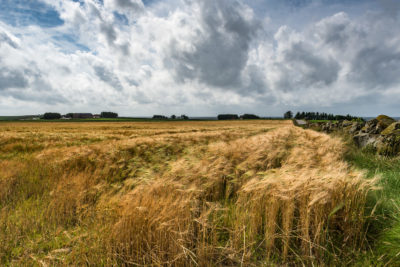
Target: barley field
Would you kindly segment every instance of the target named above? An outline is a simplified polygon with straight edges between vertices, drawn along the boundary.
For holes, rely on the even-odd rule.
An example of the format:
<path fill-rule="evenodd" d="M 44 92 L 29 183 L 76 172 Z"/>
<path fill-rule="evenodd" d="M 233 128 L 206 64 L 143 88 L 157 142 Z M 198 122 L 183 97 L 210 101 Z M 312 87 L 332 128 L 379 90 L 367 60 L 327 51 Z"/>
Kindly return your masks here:
<path fill-rule="evenodd" d="M 13 266 L 227 266 L 322 265 L 336 265 L 348 259 L 351 264 L 351 255 L 364 249 L 367 245 L 366 235 L 368 215 L 366 204 L 368 193 L 375 190 L 377 178 L 366 179 L 364 173 L 353 168 L 343 160 L 346 147 L 341 139 L 292 126 L 291 121 L 254 120 L 248 121 L 115 122 L 8 122 L 0 123 L 0 265 Z"/>

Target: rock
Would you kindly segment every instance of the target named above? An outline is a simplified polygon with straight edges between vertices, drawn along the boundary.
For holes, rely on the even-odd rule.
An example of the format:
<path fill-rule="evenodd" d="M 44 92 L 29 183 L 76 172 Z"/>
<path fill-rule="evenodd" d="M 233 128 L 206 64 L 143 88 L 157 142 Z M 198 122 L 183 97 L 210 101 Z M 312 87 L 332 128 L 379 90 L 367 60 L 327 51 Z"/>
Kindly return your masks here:
<path fill-rule="evenodd" d="M 388 126 L 386 123 L 378 122 L 375 128 L 375 133 L 379 134 L 380 133 L 385 130 Z"/>
<path fill-rule="evenodd" d="M 376 119 L 379 123 L 381 126 L 381 127 L 385 128 L 392 124 L 393 123 L 397 121 L 392 118 L 388 116 L 384 115 L 379 115 Z"/>
<path fill-rule="evenodd" d="M 306 126 L 307 124 L 307 122 L 303 120 L 294 120 L 294 121 L 297 126 Z"/>
<path fill-rule="evenodd" d="M 400 135 L 400 122 L 394 122 L 391 124 L 380 133 L 383 135 L 392 135 L 390 134 Z"/>
<path fill-rule="evenodd" d="M 365 125 L 361 130 L 362 133 L 368 133 L 375 134 L 376 132 L 376 125 L 377 125 L 379 121 L 377 119 L 373 119 L 369 121 L 368 121 Z"/>
<path fill-rule="evenodd" d="M 373 134 L 379 134 L 395 121 L 394 119 L 385 115 L 379 115 L 378 117 L 367 122 L 365 126 L 361 129 L 361 132 Z"/>
<path fill-rule="evenodd" d="M 391 135 L 381 135 L 382 139 L 376 144 L 376 149 L 378 153 L 378 154 L 388 156 L 394 156 L 400 153 L 400 135 L 393 134 Z"/>
<path fill-rule="evenodd" d="M 343 128 L 353 125 L 353 122 L 346 120 L 344 120 L 341 124 Z"/>
<path fill-rule="evenodd" d="M 317 123 L 310 123 L 309 126 L 310 129 L 318 130 L 320 127 L 321 126 Z"/>
<path fill-rule="evenodd" d="M 360 133 L 352 137 L 355 143 L 358 147 L 363 148 L 369 145 L 375 147 L 375 143 L 376 143 L 379 136 L 379 135 L 367 133 Z"/>
<path fill-rule="evenodd" d="M 382 142 L 378 143 L 377 146 L 377 152 L 381 155 L 389 156 L 393 156 L 399 154 L 400 150 L 400 122 L 394 122 L 391 124 L 383 130 L 381 134 L 382 138 Z"/>
<path fill-rule="evenodd" d="M 333 128 L 333 126 L 332 122 L 326 122 L 328 123 L 324 123 L 321 128 L 323 132 L 329 133 L 332 132 Z"/>
<path fill-rule="evenodd" d="M 351 126 L 348 130 L 349 134 L 353 134 L 352 135 L 357 133 L 357 132 L 361 130 L 361 129 L 365 124 L 366 123 L 358 122 L 353 122 Z"/>

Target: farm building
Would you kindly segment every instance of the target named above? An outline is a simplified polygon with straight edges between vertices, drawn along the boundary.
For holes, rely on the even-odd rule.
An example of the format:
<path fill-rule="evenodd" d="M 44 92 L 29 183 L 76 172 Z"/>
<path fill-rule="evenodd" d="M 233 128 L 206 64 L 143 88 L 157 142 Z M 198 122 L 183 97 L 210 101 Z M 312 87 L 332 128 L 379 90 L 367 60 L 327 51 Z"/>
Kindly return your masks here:
<path fill-rule="evenodd" d="M 72 118 L 75 119 L 86 119 L 93 118 L 93 114 L 91 113 L 72 113 Z"/>

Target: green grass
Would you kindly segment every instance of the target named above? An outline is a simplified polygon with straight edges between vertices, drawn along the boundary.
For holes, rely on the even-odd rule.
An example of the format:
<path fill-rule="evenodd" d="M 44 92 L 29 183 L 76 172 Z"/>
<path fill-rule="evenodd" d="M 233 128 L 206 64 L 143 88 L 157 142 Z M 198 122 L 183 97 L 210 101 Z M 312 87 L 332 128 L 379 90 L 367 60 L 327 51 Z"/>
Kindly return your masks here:
<path fill-rule="evenodd" d="M 0 122 L 4 121 L 5 122 L 140 122 L 161 121 L 183 121 L 178 119 L 174 120 L 159 120 L 148 118 L 131 118 L 127 117 L 113 118 L 105 118 L 77 119 L 66 119 L 44 120 L 43 119 L 37 120 L 33 120 L 29 118 L 17 116 L 8 116 L 10 117 L 2 116 L 4 117 L 0 117 Z"/>
<path fill-rule="evenodd" d="M 336 123 L 339 121 L 335 120 L 309 120 L 309 122 L 314 123 L 325 122 L 329 122 Z"/>
<path fill-rule="evenodd" d="M 0 116 L 0 121 L 10 121 L 27 120 L 32 120 L 32 118 L 37 117 L 39 117 L 39 115 L 27 115 L 23 116 Z"/>
<path fill-rule="evenodd" d="M 369 212 L 374 214 L 370 219 L 368 231 L 370 246 L 369 252 L 365 255 L 360 256 L 359 262 L 359 266 L 400 266 L 400 157 L 391 158 L 380 156 L 368 151 L 364 151 L 352 147 L 346 157 L 349 163 L 355 167 L 366 171 L 367 177 L 372 177 L 376 175 L 380 176 L 379 185 L 380 189 L 371 194 L 368 200 Z"/>

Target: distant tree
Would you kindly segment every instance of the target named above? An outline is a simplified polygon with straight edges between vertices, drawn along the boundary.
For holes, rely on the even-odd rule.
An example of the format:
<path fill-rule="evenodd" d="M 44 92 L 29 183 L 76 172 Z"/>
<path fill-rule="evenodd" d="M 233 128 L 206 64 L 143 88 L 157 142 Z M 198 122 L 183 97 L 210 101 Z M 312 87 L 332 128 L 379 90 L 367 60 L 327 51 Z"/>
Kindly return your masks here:
<path fill-rule="evenodd" d="M 163 115 L 153 115 L 153 119 L 164 120 L 168 119 L 169 118 Z"/>
<path fill-rule="evenodd" d="M 352 120 L 363 121 L 363 119 L 359 117 L 353 116 L 352 116 L 348 114 L 346 116 L 342 115 L 337 115 L 324 113 L 314 112 L 297 112 L 295 117 L 296 119 L 315 120 L 340 120 L 338 121 L 347 120 Z"/>
<path fill-rule="evenodd" d="M 117 118 L 118 116 L 118 114 L 114 112 L 109 112 L 103 111 L 102 113 L 101 111 L 100 117 L 103 118 Z"/>
<path fill-rule="evenodd" d="M 239 116 L 236 114 L 220 114 L 217 116 L 218 120 L 235 120 L 239 119 Z"/>
<path fill-rule="evenodd" d="M 175 120 L 176 119 L 176 115 L 172 115 L 171 118 L 171 119 Z"/>
<path fill-rule="evenodd" d="M 244 114 L 239 117 L 242 119 L 259 119 L 260 117 L 256 115 L 252 114 Z"/>
<path fill-rule="evenodd" d="M 64 116 L 67 118 L 73 118 L 73 113 L 68 113 Z"/>
<path fill-rule="evenodd" d="M 187 115 L 183 114 L 181 115 L 181 119 L 186 120 L 190 119 L 189 118 Z"/>
<path fill-rule="evenodd" d="M 59 119 L 61 118 L 61 114 L 59 113 L 47 112 L 46 114 L 45 112 L 42 118 L 43 119 L 48 120 Z"/>
<path fill-rule="evenodd" d="M 293 118 L 293 114 L 292 111 L 288 111 L 284 113 L 284 117 L 285 119 L 289 119 Z"/>

